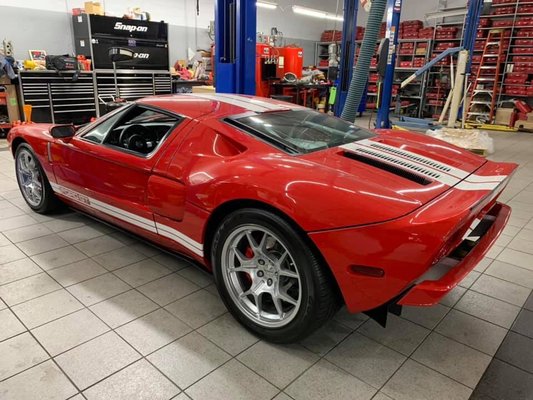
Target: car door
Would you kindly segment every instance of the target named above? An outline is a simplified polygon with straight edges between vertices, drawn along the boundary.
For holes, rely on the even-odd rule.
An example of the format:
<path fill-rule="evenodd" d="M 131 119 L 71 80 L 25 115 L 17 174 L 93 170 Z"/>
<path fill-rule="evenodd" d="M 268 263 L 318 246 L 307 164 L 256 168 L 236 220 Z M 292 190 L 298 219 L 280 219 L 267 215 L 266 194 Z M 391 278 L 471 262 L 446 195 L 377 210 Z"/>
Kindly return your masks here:
<path fill-rule="evenodd" d="M 187 120 L 176 115 L 141 105 L 131 105 L 111 115 L 95 126 L 68 140 L 58 140 L 52 144 L 51 153 L 56 182 L 53 186 L 55 191 L 92 213 L 134 230 L 139 228 L 156 234 L 156 230 L 153 215 L 154 211 L 153 202 L 158 203 L 159 193 L 164 197 L 166 192 L 157 190 L 160 178 L 153 173 L 165 149 L 172 150 L 172 143 L 179 140 L 181 131 L 187 124 Z M 184 207 L 184 185 L 175 185 L 171 188 L 175 202 L 173 211 L 179 215 L 179 209 Z M 123 138 L 124 132 L 133 131 L 137 138 L 143 133 L 151 137 L 140 139 L 145 141 L 144 145 L 135 146 L 130 137 Z M 149 187 L 151 193 L 156 193 L 156 199 L 148 197 Z M 157 137 L 154 141 L 154 131 Z"/>

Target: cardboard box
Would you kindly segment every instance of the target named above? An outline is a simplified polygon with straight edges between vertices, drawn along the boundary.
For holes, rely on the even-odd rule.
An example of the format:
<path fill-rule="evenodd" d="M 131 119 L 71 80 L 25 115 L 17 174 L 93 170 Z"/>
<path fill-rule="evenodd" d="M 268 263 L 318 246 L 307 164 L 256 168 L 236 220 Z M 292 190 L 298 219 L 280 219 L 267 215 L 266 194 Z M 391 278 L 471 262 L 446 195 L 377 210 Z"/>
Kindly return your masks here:
<path fill-rule="evenodd" d="M 495 120 L 495 124 L 498 125 L 510 126 L 512 119 L 513 114 L 514 112 L 514 108 L 498 108 L 496 111 Z"/>
<path fill-rule="evenodd" d="M 90 1 L 92 2 L 85 2 L 84 5 L 85 13 L 89 14 L 100 15 L 104 15 L 104 9 L 100 2 L 94 2 Z"/>
<path fill-rule="evenodd" d="M 215 88 L 212 86 L 193 86 L 192 89 L 192 93 L 215 93 Z"/>
<path fill-rule="evenodd" d="M 533 122 L 526 121 L 522 120 L 517 120 L 514 126 L 520 130 L 522 130 L 533 131 Z"/>
<path fill-rule="evenodd" d="M 529 122 L 533 122 L 533 111 L 528 113 L 527 114 L 527 121 Z"/>

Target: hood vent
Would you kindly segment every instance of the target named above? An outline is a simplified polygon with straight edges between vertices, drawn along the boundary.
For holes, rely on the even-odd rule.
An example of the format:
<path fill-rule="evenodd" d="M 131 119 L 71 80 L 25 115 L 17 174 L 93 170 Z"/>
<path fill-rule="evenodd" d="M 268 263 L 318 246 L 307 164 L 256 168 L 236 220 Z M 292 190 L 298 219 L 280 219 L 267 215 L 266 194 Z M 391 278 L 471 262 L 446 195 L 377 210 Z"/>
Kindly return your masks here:
<path fill-rule="evenodd" d="M 369 146 L 376 149 L 389 152 L 407 158 L 411 160 L 434 168 L 444 172 L 451 172 L 452 170 L 451 168 L 443 164 L 427 158 L 422 156 L 417 155 L 400 149 L 395 147 L 383 144 L 376 142 L 372 142 Z"/>
<path fill-rule="evenodd" d="M 362 154 L 344 151 L 343 156 L 389 172 L 424 186 L 430 184 L 432 181 L 424 176 L 390 163 L 396 160 L 386 160 L 382 161 L 373 157 L 369 157 Z M 422 169 L 413 165 L 412 165 L 410 169 Z M 366 151 L 358 149 L 358 151 L 366 152 Z M 378 156 L 371 153 L 374 152 L 369 152 L 373 156 Z"/>

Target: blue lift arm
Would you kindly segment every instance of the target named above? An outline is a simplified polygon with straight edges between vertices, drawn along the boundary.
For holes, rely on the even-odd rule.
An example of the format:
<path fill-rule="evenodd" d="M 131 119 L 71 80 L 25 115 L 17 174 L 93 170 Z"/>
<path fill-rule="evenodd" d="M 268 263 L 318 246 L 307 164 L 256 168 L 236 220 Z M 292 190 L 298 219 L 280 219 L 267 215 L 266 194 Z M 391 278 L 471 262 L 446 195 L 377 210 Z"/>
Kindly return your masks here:
<path fill-rule="evenodd" d="M 396 53 L 398 45 L 398 39 L 400 24 L 400 19 L 402 3 L 402 0 L 389 0 L 387 6 L 387 25 L 386 36 L 389 40 L 389 51 L 388 51 L 385 77 L 381 94 L 381 100 L 377 115 L 376 124 L 376 128 L 390 129 L 391 127 L 389 116 L 390 110 L 394 77 L 396 58 Z"/>
<path fill-rule="evenodd" d="M 217 93 L 235 93 L 255 95 L 256 91 L 255 83 L 256 51 L 256 21 L 257 15 L 256 0 L 216 0 L 215 5 L 215 69 L 216 89 Z"/>

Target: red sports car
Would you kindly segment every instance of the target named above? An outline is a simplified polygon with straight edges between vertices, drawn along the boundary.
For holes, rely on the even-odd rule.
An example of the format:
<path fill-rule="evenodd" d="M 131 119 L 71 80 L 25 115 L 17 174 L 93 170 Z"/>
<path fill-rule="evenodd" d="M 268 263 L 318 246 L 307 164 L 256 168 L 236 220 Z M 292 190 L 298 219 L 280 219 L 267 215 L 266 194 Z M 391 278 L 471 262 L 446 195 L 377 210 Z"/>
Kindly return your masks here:
<path fill-rule="evenodd" d="M 221 297 L 234 317 L 257 335 L 274 342 L 294 342 L 324 324 L 344 302 L 350 312 L 366 312 L 384 324 L 388 312 L 400 313 L 402 306 L 429 306 L 437 303 L 476 266 L 504 228 L 511 209 L 497 200 L 517 165 L 489 161 L 461 149 L 420 134 L 392 130 L 371 132 L 337 118 L 289 104 L 261 98 L 222 94 L 148 97 L 127 105 L 83 127 L 30 124 L 11 129 L 9 140 L 16 163 L 16 177 L 25 200 L 35 212 L 46 213 L 63 203 L 132 232 L 167 249 L 184 254 L 213 272 Z"/>

